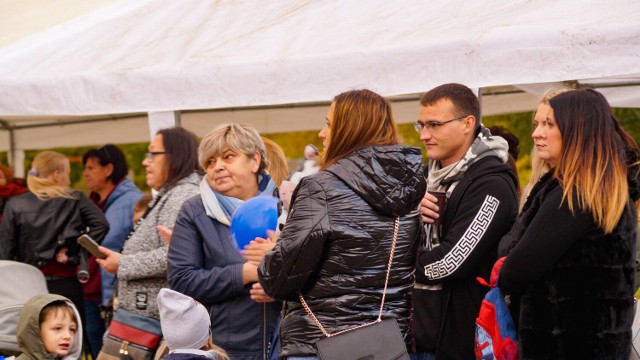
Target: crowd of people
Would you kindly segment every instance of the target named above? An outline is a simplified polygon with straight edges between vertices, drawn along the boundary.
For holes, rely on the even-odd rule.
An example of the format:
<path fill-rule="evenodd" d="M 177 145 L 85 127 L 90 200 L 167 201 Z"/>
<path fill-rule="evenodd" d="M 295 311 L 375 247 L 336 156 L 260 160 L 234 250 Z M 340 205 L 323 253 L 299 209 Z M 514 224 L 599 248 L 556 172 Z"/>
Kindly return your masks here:
<path fill-rule="evenodd" d="M 522 190 L 515 171 L 518 139 L 498 128 L 488 129 L 482 123 L 479 99 L 467 86 L 452 83 L 439 86 L 422 95 L 415 128 L 426 150 L 426 165 L 420 148 L 402 145 L 390 102 L 370 90 L 352 90 L 336 95 L 327 111 L 325 126 L 318 135 L 323 144 L 322 152 L 309 144 L 300 171 L 290 175 L 283 150 L 248 125 L 222 124 L 199 140 L 193 133 L 179 127 L 158 131 L 142 164 L 154 196 L 143 194 L 127 177 L 129 169 L 121 149 L 111 144 L 87 151 L 82 160 L 89 196 L 69 188 L 69 160 L 59 153 L 45 150 L 36 156 L 27 177 L 28 190 L 13 181 L 10 169 L 1 168 L 0 259 L 21 261 L 41 269 L 51 294 L 32 298 L 21 313 L 16 335 L 23 353 L 18 359 L 78 359 L 84 338 L 94 359 L 137 358 L 128 340 L 117 336 L 124 314 L 158 323 L 168 349 L 155 342 L 146 354 L 160 353 L 166 359 L 271 359 L 318 360 L 317 345 L 326 338 L 376 320 L 394 319 L 410 359 L 476 359 L 476 319 L 487 290 L 476 278 L 488 279 L 499 257 L 505 257 L 498 284 L 509 299 L 511 314 L 518 330 L 520 359 L 627 359 L 631 354 L 636 262 L 637 201 L 640 197 L 640 149 L 615 117 L 602 93 L 589 89 L 550 92 L 540 101 L 533 120 L 532 177 Z M 229 228 L 235 212 L 244 202 L 259 197 L 280 197 L 279 227 L 241 248 Z M 87 253 L 75 240 L 85 233 L 100 243 L 98 258 Z"/>

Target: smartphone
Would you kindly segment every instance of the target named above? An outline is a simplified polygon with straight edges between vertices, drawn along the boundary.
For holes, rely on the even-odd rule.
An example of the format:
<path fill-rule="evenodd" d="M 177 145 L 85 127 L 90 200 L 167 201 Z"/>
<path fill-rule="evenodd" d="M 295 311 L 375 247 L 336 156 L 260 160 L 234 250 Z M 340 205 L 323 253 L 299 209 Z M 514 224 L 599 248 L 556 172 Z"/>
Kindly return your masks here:
<path fill-rule="evenodd" d="M 88 235 L 84 234 L 86 235 L 79 236 L 77 240 L 78 244 L 85 248 L 87 250 L 93 255 L 97 258 L 101 259 L 105 259 L 107 256 L 103 253 L 98 250 L 99 244 Z"/>

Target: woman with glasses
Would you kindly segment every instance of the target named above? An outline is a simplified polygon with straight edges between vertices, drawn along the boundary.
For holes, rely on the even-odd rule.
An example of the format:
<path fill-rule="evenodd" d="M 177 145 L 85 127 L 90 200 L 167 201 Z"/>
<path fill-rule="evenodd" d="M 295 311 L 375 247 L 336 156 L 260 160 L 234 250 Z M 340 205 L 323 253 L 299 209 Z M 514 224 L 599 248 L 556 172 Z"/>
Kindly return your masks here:
<path fill-rule="evenodd" d="M 287 222 L 273 251 L 267 253 L 259 267 L 259 279 L 265 293 L 277 299 L 287 300 L 281 324 L 281 359 L 316 359 L 316 343 L 325 337 L 319 327 L 309 315 L 298 296 L 300 293 L 327 333 L 334 333 L 376 320 L 381 311 L 382 294 L 387 291 L 381 318 L 397 320 L 408 350 L 414 348 L 410 326 L 411 302 L 417 248 L 422 231 L 418 206 L 426 190 L 420 149 L 400 145 L 390 102 L 370 90 L 353 90 L 336 96 L 327 113 L 326 125 L 318 135 L 323 141 L 325 153 L 320 173 L 302 178 L 294 193 Z M 399 222 L 396 246 L 386 289 L 385 281 L 392 248 L 396 218 Z M 253 296 L 259 299 L 263 291 L 256 284 Z"/>
<path fill-rule="evenodd" d="M 637 215 L 635 203 L 640 198 L 638 177 L 639 151 L 635 142 L 616 119 L 603 95 L 592 89 L 581 89 L 562 93 L 550 99 L 547 106 L 539 107 L 534 122 L 533 138 L 539 157 L 552 167 L 534 186 L 510 235 L 501 241 L 513 242 L 500 273 L 499 285 L 505 293 L 520 298 L 518 334 L 522 359 L 628 359 L 631 351 L 631 329 L 634 317 L 634 282 Z"/>
<path fill-rule="evenodd" d="M 197 155 L 198 141 L 195 135 L 185 129 L 176 127 L 160 130 L 150 144 L 148 153 L 142 164 L 146 170 L 146 181 L 148 186 L 158 192 L 145 215 L 135 226 L 134 231 L 125 242 L 121 253 L 101 246 L 100 251 L 106 254 L 107 258 L 97 260 L 104 270 L 118 276 L 118 307 L 141 315 L 160 319 L 156 299 L 160 289 L 168 286 L 166 275 L 167 265 L 167 245 L 158 232 L 158 227 L 163 226 L 169 228 L 173 227 L 182 203 L 186 200 L 198 194 L 198 186 L 201 175 L 198 164 Z"/>
<path fill-rule="evenodd" d="M 111 228 L 100 245 L 114 251 L 120 252 L 128 235 L 131 231 L 133 226 L 132 217 L 133 209 L 136 201 L 143 195 L 131 180 L 126 178 L 129 169 L 124 155 L 120 149 L 114 145 L 108 144 L 96 149 L 91 149 L 84 154 L 82 160 L 84 168 L 83 175 L 90 191 L 89 197 L 104 213 Z M 97 263 L 95 258 L 92 254 L 88 260 L 90 279 L 84 286 L 86 330 L 93 357 L 96 358 L 102 346 L 102 339 L 105 329 L 105 325 L 100 313 L 99 305 L 107 306 L 113 294 L 113 289 L 115 282 L 115 276 L 101 269 Z"/>
<path fill-rule="evenodd" d="M 201 179 L 199 195 L 187 201 L 182 208 L 172 235 L 168 259 L 168 276 L 171 288 L 187 295 L 204 304 L 209 310 L 211 318 L 211 332 L 214 342 L 227 351 L 231 359 L 264 359 L 270 347 L 269 343 L 281 305 L 272 301 L 261 305 L 251 300 L 249 291 L 252 283 L 257 282 L 257 265 L 244 259 L 230 232 L 230 225 L 233 214 L 244 201 L 261 196 L 272 197 L 277 195 L 276 185 L 270 174 L 266 170 L 269 166 L 265 145 L 255 129 L 247 125 L 223 124 L 213 130 L 203 138 L 199 148 L 199 161 L 207 176 Z"/>

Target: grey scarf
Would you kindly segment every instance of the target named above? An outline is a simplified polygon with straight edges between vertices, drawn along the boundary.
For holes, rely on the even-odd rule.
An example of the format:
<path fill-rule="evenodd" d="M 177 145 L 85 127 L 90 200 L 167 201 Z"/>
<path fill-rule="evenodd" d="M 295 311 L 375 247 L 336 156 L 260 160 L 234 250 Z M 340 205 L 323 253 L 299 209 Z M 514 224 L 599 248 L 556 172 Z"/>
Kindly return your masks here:
<path fill-rule="evenodd" d="M 488 129 L 482 125 L 479 133 L 465 155 L 457 162 L 442 168 L 439 161 L 430 160 L 428 166 L 428 174 L 427 189 L 431 191 L 446 191 L 447 200 L 470 166 L 480 159 L 491 156 L 498 157 L 504 164 L 508 158 L 508 143 L 502 137 L 496 136 L 492 136 Z M 425 224 L 425 229 L 428 236 L 426 248 L 431 249 L 439 245 L 440 231 L 441 225 L 435 226 L 431 226 L 431 224 Z"/>

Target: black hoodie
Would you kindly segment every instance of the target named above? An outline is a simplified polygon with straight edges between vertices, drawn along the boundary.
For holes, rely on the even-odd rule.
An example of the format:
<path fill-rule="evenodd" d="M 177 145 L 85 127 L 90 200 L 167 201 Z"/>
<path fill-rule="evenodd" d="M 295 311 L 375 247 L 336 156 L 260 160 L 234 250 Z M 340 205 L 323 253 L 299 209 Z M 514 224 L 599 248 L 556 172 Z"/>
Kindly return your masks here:
<path fill-rule="evenodd" d="M 422 231 L 418 206 L 426 190 L 426 185 L 422 170 L 422 157 L 420 149 L 406 146 L 375 146 L 361 149 L 338 161 L 326 170 L 314 175 L 303 178 L 293 195 L 291 212 L 275 249 L 266 255 L 259 267 L 260 281 L 266 292 L 275 298 L 287 300 L 281 327 L 281 357 L 308 355 L 316 355 L 315 343 L 324 336 L 299 303 L 297 291 L 301 290 L 306 301 L 327 332 L 331 333 L 375 320 L 379 311 L 392 241 L 395 216 L 400 216 L 401 223 L 382 318 L 396 318 L 410 350 L 412 345 L 409 322 L 416 250 Z"/>
<path fill-rule="evenodd" d="M 476 278 L 481 277 L 488 281 L 492 267 L 497 259 L 497 248 L 500 240 L 510 229 L 517 214 L 517 180 L 510 166 L 502 162 L 497 157 L 491 156 L 479 160 L 470 167 L 452 192 L 445 206 L 442 227 L 443 236 L 438 247 L 420 252 L 416 274 L 418 284 L 434 285 L 442 284 L 441 323 L 436 323 L 433 318 L 427 315 L 429 307 L 433 307 L 433 291 L 424 289 L 417 285 L 414 295 L 414 326 L 418 351 L 435 351 L 429 346 L 433 340 L 437 341 L 436 359 L 474 359 L 475 320 L 478 314 L 482 300 L 488 288 L 479 284 Z"/>

